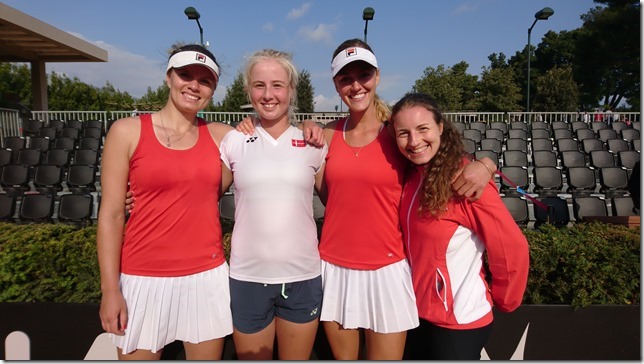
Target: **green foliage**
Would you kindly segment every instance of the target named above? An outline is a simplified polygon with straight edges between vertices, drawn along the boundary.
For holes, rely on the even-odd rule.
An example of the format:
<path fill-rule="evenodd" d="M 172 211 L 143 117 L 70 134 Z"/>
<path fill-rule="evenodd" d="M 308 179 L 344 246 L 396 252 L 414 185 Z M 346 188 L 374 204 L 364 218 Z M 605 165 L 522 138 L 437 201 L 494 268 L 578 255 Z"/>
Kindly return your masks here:
<path fill-rule="evenodd" d="M 492 69 L 484 69 L 479 87 L 480 87 L 480 100 L 482 109 L 488 111 L 497 111 L 520 110 L 519 102 L 521 99 L 520 90 L 514 79 L 513 73 L 511 68 L 494 68 Z"/>
<path fill-rule="evenodd" d="M 142 98 L 135 102 L 134 107 L 131 109 L 136 109 L 140 111 L 154 111 L 162 109 L 166 104 L 169 97 L 169 89 L 164 81 L 161 86 L 154 90 L 150 87 L 147 88 L 146 94 L 143 95 Z"/>
<path fill-rule="evenodd" d="M 567 304 L 579 307 L 596 304 L 640 305 L 640 229 L 599 223 L 586 224 L 576 224 L 572 227 L 556 229 L 550 225 L 542 225 L 538 230 L 523 229 L 530 247 L 530 271 L 523 304 Z M 63 224 L 48 224 L 26 225 L 0 223 L 0 302 L 50 302 L 95 303 L 100 302 L 100 278 L 95 247 L 96 226 L 79 229 Z M 223 242 L 226 257 L 229 258 L 233 222 L 222 220 Z M 318 234 L 322 223 L 318 222 Z"/>
<path fill-rule="evenodd" d="M 572 31 L 561 31 L 558 33 L 551 31 L 547 31 L 542 40 L 538 45 L 531 59 L 531 68 L 535 68 L 538 73 L 542 73 L 555 67 L 562 67 L 571 66 L 576 63 L 575 54 L 575 46 L 579 31 L 574 30 Z"/>
<path fill-rule="evenodd" d="M 98 89 L 85 83 L 81 82 L 78 78 L 70 79 L 64 74 L 60 74 L 53 72 L 49 76 L 48 92 L 49 102 L 49 110 L 74 110 L 101 111 L 105 108 L 100 102 L 98 95 Z"/>
<path fill-rule="evenodd" d="M 231 85 L 226 88 L 226 95 L 221 104 L 221 111 L 228 112 L 238 112 L 242 111 L 241 106 L 249 103 L 248 97 L 244 87 L 243 75 L 240 71 L 233 81 Z"/>
<path fill-rule="evenodd" d="M 415 82 L 411 92 L 422 92 L 433 96 L 444 111 L 471 110 L 477 109 L 476 97 L 477 85 L 477 76 L 467 74 L 468 63 L 464 62 L 460 62 L 451 67 L 447 67 L 440 65 L 435 69 L 432 67 L 428 67 L 424 70 L 423 77 Z"/>
<path fill-rule="evenodd" d="M 0 107 L 16 108 L 16 102 L 27 106 L 32 104 L 31 83 L 31 79 L 29 67 L 25 64 L 9 63 L 0 63 Z"/>
<path fill-rule="evenodd" d="M 105 106 L 104 111 L 111 111 L 132 110 L 136 107 L 133 106 L 135 102 L 133 97 L 129 93 L 120 91 L 114 88 L 114 87 L 111 83 L 107 82 L 105 86 L 101 88 L 99 92 L 99 96 L 103 102 Z"/>
<path fill-rule="evenodd" d="M 534 100 L 534 110 L 550 112 L 563 111 L 576 111 L 580 108 L 578 103 L 579 95 L 578 87 L 573 78 L 572 67 L 566 65 L 562 68 L 555 66 L 542 75 L 535 79 L 536 92 L 536 96 Z"/>
<path fill-rule="evenodd" d="M 94 303 L 100 301 L 100 282 L 95 243 L 96 226 L 79 229 L 63 224 L 43 224 L 25 225 L 0 223 L 0 296 L 0 302 L 61 302 Z"/>
<path fill-rule="evenodd" d="M 578 84 L 582 85 L 582 103 L 587 107 L 597 106 L 597 100 L 612 110 L 624 99 L 631 105 L 639 107 L 640 97 L 640 33 L 641 23 L 639 2 L 631 0 L 603 0 L 607 7 L 597 7 L 582 15 L 583 25 L 579 30 L 579 36 L 575 46 L 575 57 L 576 61 L 575 76 Z"/>
<path fill-rule="evenodd" d="M 298 112 L 303 113 L 313 113 L 315 104 L 314 101 L 314 89 L 311 83 L 310 73 L 306 70 L 302 70 L 299 75 L 299 80 L 296 91 L 297 95 L 297 102 Z"/>
<path fill-rule="evenodd" d="M 526 292 L 524 296 L 524 304 L 569 304 L 575 307 L 581 307 L 593 304 L 631 304 L 638 305 L 640 301 L 640 227 L 628 228 L 623 226 L 598 223 L 582 223 L 570 228 L 555 228 L 550 224 L 543 225 L 537 230 L 524 229 L 524 233 L 530 244 L 530 270 Z"/>

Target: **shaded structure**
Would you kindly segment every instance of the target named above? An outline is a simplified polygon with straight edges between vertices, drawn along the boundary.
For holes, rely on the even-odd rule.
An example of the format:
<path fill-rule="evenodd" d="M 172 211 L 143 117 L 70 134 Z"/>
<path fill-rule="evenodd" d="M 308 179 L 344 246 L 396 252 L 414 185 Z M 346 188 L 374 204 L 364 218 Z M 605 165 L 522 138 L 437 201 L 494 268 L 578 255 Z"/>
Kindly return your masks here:
<path fill-rule="evenodd" d="M 46 62 L 108 62 L 108 56 L 107 51 L 57 28 L 32 17 L 0 2 L 0 62 L 28 62 L 31 66 L 32 93 L 34 98 L 34 109 L 39 110 L 48 110 Z"/>

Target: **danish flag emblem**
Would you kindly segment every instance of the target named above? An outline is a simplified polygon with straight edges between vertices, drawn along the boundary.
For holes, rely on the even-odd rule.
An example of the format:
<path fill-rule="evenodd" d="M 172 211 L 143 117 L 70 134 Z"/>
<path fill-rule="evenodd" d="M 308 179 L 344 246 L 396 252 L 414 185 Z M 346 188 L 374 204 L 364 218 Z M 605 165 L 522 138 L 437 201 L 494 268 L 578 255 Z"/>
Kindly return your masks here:
<path fill-rule="evenodd" d="M 303 140 L 292 139 L 292 146 L 295 147 L 305 147 L 305 141 Z"/>

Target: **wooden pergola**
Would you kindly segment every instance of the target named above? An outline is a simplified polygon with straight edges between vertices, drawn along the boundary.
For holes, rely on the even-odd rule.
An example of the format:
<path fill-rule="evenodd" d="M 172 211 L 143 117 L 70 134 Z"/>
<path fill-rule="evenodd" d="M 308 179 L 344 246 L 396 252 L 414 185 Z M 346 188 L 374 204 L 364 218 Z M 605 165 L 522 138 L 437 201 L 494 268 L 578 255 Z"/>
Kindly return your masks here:
<path fill-rule="evenodd" d="M 46 63 L 51 62 L 108 62 L 108 56 L 107 51 L 57 28 L 41 21 L 0 2 L 0 62 L 31 63 L 31 70 L 32 92 L 34 99 L 34 109 L 39 110 L 48 110 Z"/>

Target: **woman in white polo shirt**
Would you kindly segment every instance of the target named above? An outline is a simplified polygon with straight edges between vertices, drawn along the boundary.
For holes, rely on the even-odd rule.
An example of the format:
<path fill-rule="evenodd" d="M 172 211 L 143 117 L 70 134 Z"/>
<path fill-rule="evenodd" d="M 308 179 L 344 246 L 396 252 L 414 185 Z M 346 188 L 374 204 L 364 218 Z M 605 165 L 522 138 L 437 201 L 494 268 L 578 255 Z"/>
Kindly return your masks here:
<path fill-rule="evenodd" d="M 279 359 L 304 361 L 310 357 L 317 330 L 322 298 L 322 288 L 316 224 L 313 218 L 312 201 L 314 187 L 319 189 L 327 150 L 326 146 L 316 148 L 305 142 L 303 132 L 291 124 L 290 117 L 295 105 L 298 74 L 289 54 L 271 49 L 256 52 L 249 58 L 244 75 L 245 87 L 252 104 L 260 119 L 252 136 L 236 131 L 228 133 L 222 141 L 221 154 L 225 166 L 224 173 L 233 173 L 235 186 L 235 223 L 232 234 L 230 265 L 231 304 L 233 315 L 233 337 L 238 358 L 242 360 L 252 359 L 269 360 L 273 358 L 273 345 L 277 337 Z"/>

